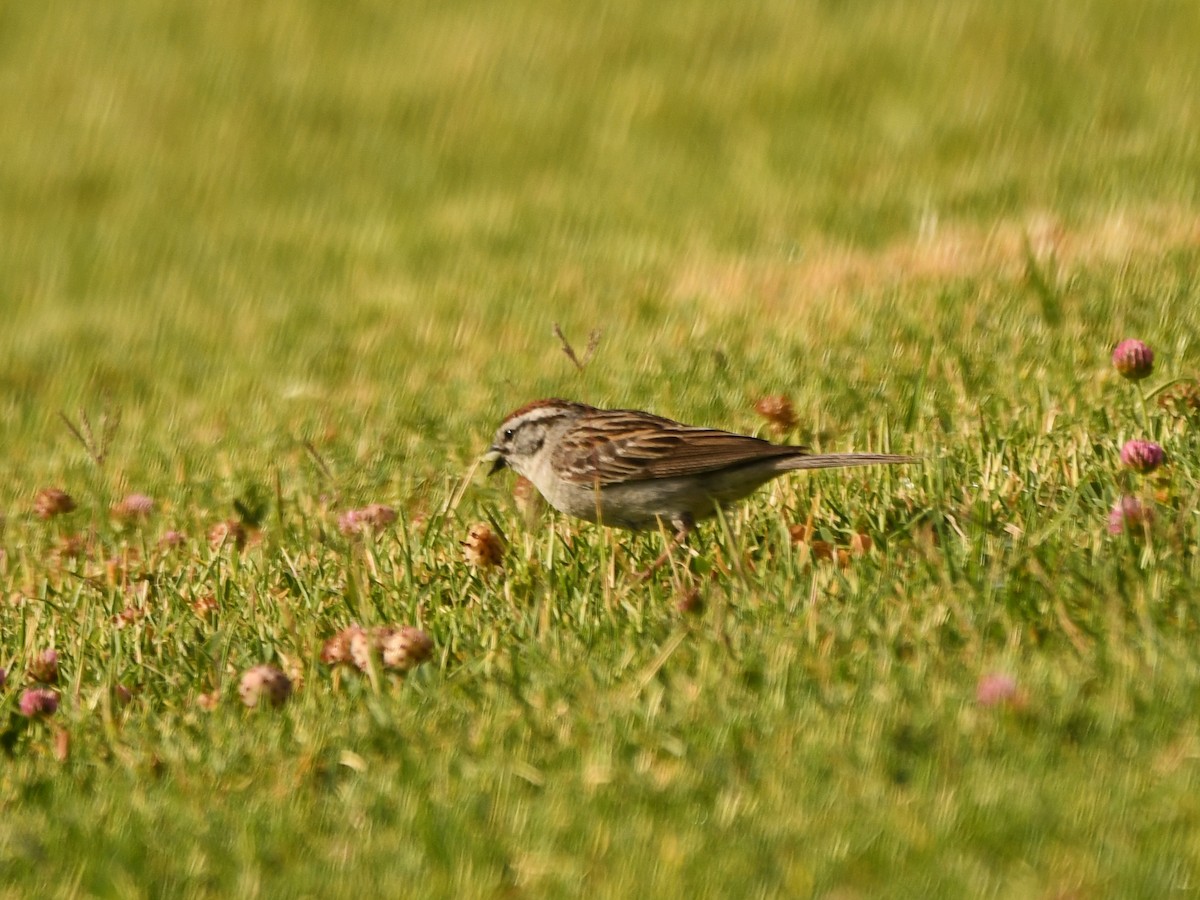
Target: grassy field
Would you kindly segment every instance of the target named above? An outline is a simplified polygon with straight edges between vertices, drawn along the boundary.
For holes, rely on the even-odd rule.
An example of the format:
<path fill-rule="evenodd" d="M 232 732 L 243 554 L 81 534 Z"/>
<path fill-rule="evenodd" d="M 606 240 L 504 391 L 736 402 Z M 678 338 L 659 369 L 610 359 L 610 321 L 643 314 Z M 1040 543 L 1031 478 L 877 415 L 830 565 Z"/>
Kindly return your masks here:
<path fill-rule="evenodd" d="M 1157 0 L 667 3 L 72 3 L 0 6 L 0 668 L 0 897 L 708 896 L 1162 898 L 1200 893 L 1200 415 L 1157 402 L 1200 374 L 1200 6 Z M 921 456 L 917 466 L 798 475 L 761 490 L 645 585 L 631 576 L 661 550 L 661 536 L 614 533 L 517 506 L 509 478 L 471 470 L 503 414 L 533 398 L 558 395 L 769 436 L 754 402 L 782 393 L 799 420 L 782 438 L 829 450 L 884 449 Z M 406 675 L 322 663 L 323 642 L 348 625 L 417 625 L 433 640 L 432 658 Z M 295 689 L 280 708 L 244 709 L 238 679 L 261 662 L 284 669 Z M 19 708 L 49 649 L 57 653 L 58 712 L 27 718 Z M 1155 374 L 1135 384 L 1115 372 L 1109 354 L 1127 336 L 1155 348 Z M 338 519 L 372 502 L 393 507 L 398 520 L 367 535 L 343 535 Z M 1131 437 L 1160 442 L 1168 464 L 1141 477 L 1118 458 Z M 500 566 L 471 566 L 463 544 L 479 522 L 501 538 Z M 1153 522 L 1111 535 L 1108 512 L 1126 494 L 1154 508 Z M 34 512 L 43 488 L 65 489 L 78 508 L 46 519 Z M 596 330 L 595 354 L 581 371 L 564 354 L 555 323 L 581 354 Z M 247 527 L 242 548 L 212 532 L 233 518 Z M 129 494 L 153 499 L 148 517 L 121 513 Z"/>

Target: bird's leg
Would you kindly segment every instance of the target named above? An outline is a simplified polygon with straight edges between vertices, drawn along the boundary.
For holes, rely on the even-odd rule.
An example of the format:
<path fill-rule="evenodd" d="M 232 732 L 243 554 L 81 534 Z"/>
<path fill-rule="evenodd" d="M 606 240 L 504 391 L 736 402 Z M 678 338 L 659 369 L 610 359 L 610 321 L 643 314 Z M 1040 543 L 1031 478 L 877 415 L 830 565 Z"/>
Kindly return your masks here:
<path fill-rule="evenodd" d="M 674 550 L 685 542 L 688 536 L 694 528 L 694 521 L 691 515 L 686 513 L 672 520 L 675 531 L 673 538 L 669 541 L 666 548 L 660 556 L 644 570 L 639 571 L 636 575 L 638 580 L 646 580 L 659 568 L 670 559 Z"/>

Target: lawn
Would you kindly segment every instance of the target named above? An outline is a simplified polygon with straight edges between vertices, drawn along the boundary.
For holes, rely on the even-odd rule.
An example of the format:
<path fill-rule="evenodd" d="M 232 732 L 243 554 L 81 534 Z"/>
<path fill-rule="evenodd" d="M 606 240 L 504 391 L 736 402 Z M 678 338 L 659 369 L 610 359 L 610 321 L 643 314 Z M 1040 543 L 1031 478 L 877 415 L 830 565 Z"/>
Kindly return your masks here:
<path fill-rule="evenodd" d="M 50 3 L 0 7 L 0 537 L 0 897 L 708 896 L 1158 898 L 1200 892 L 1200 105 L 1200 6 L 1158 0 L 666 3 L 182 3 Z M 774 483 L 700 532 L 645 584 L 633 575 L 662 551 L 662 535 L 612 532 L 541 510 L 474 465 L 506 412 L 547 395 L 630 408 L 830 450 L 888 450 L 920 457 L 916 465 L 797 474 Z M 353 626 L 418 628 L 432 644 L 420 665 L 334 664 L 327 641 Z M 281 705 L 243 706 L 243 673 L 266 663 L 286 674 L 292 691 Z M 1152 375 L 1123 378 L 1111 353 L 1127 337 L 1154 349 Z M 1162 445 L 1166 465 L 1142 475 L 1121 458 L 1133 438 Z M 783 395 L 796 423 L 776 428 L 754 405 Z M 54 691 L 58 709 L 29 716 L 32 690 Z M 1150 513 L 1109 528 L 1126 497 Z M 378 503 L 373 525 L 347 515 Z"/>

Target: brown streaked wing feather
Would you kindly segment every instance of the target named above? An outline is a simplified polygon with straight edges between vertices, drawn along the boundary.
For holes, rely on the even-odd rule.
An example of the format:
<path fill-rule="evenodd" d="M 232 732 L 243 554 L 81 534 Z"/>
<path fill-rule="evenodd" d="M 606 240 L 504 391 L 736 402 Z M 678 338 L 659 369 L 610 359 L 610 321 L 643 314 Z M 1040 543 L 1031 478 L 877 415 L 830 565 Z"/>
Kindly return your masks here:
<path fill-rule="evenodd" d="M 720 430 L 681 425 L 671 420 L 632 410 L 598 410 L 583 418 L 565 437 L 555 456 L 555 464 L 573 483 L 606 485 L 625 482 L 700 474 L 759 459 L 793 456 L 805 452 L 803 447 L 776 445 L 761 439 Z M 604 434 L 619 431 L 624 436 L 615 440 L 602 440 Z"/>

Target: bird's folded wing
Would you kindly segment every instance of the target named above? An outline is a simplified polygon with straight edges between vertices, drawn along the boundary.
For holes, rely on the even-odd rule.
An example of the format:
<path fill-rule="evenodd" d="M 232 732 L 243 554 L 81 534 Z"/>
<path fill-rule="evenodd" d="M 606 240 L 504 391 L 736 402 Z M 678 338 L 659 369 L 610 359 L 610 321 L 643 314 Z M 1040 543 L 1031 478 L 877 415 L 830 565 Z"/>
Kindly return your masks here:
<path fill-rule="evenodd" d="M 624 421 L 606 418 L 604 422 L 582 422 L 566 436 L 555 454 L 555 464 L 568 480 L 575 483 L 607 485 L 633 481 L 698 475 L 765 459 L 796 456 L 805 452 L 803 447 L 778 445 L 758 438 L 712 429 L 683 426 L 665 419 L 647 423 L 645 413 L 640 418 L 630 417 Z M 614 433 L 621 434 L 619 438 L 605 438 Z M 624 411 L 611 411 L 610 416 Z"/>

